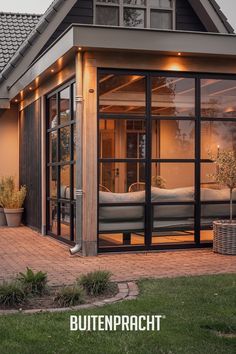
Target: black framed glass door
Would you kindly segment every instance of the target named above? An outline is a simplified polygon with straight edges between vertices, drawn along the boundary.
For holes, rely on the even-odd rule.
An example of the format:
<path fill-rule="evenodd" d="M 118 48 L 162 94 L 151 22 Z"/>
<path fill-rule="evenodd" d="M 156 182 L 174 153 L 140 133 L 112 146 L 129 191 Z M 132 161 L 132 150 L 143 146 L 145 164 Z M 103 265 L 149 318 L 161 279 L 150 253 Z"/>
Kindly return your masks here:
<path fill-rule="evenodd" d="M 72 81 L 47 97 L 47 233 L 52 236 L 72 244 L 74 240 L 75 228 L 75 167 L 76 161 L 75 138 L 75 85 Z"/>

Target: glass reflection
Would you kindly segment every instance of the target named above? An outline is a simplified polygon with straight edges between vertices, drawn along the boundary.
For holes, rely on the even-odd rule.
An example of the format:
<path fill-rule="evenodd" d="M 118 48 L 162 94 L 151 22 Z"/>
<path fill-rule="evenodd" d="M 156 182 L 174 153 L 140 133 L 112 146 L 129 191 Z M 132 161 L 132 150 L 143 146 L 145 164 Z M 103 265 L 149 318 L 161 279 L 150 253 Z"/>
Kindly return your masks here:
<path fill-rule="evenodd" d="M 217 156 L 221 150 L 231 150 L 236 151 L 236 122 L 209 121 L 205 121 L 201 123 L 201 159 L 209 159 L 212 155 Z"/>
<path fill-rule="evenodd" d="M 51 129 L 55 128 L 58 124 L 57 106 L 57 97 L 58 96 L 54 95 L 49 99 L 49 127 L 47 128 Z"/>
<path fill-rule="evenodd" d="M 221 118 L 236 118 L 236 85 L 234 80 L 222 80 L 210 79 L 201 80 L 201 113 L 202 117 Z"/>
<path fill-rule="evenodd" d="M 99 120 L 100 154 L 100 158 L 145 158 L 146 146 L 146 132 L 145 121 L 139 120 L 134 121 L 130 120 L 117 119 L 115 120 Z"/>
<path fill-rule="evenodd" d="M 100 74 L 99 77 L 99 90 L 100 94 L 99 101 L 99 108 L 101 113 L 106 113 L 135 114 L 144 114 L 146 108 L 145 79 L 143 76 L 135 75 L 124 75 L 104 74 Z"/>
<path fill-rule="evenodd" d="M 69 87 L 64 90 L 60 92 L 60 124 L 64 124 L 68 122 L 70 119 L 70 87 Z"/>
<path fill-rule="evenodd" d="M 70 143 L 71 139 L 70 135 L 71 131 L 71 127 L 69 126 L 65 127 L 60 129 L 60 155 L 61 161 L 67 161 L 71 159 L 70 156 Z"/>
<path fill-rule="evenodd" d="M 168 159 L 190 159 L 194 158 L 195 154 L 195 121 L 177 120 L 152 120 L 152 158 L 155 159 L 159 158 Z"/>
<path fill-rule="evenodd" d="M 65 165 L 67 166 L 61 166 L 60 171 L 61 190 L 61 198 L 64 199 L 70 199 L 71 194 L 70 187 L 70 174 L 71 166 L 69 165 Z"/>
<path fill-rule="evenodd" d="M 152 115 L 159 116 L 174 116 L 193 117 L 195 114 L 195 80 L 191 78 L 184 78 L 158 77 L 152 77 Z"/>
<path fill-rule="evenodd" d="M 158 194 L 161 193 L 166 200 L 171 202 L 186 201 L 191 201 L 194 197 L 194 173 L 195 169 L 193 163 L 169 163 L 152 163 L 152 176 L 153 198 L 153 202 L 159 200 Z M 157 195 L 155 195 L 155 187 L 162 190 L 157 190 Z"/>
<path fill-rule="evenodd" d="M 57 154 L 58 136 L 57 131 L 53 131 L 49 133 L 49 161 L 50 163 L 54 163 L 57 162 Z"/>
<path fill-rule="evenodd" d="M 145 191 L 145 163 L 133 163 L 113 162 L 111 163 L 100 163 L 100 172 L 99 187 L 100 191 L 110 192 L 117 193 L 123 193 L 139 191 Z M 132 199 L 132 195 L 127 195 L 127 202 Z M 145 195 L 142 192 L 141 196 Z"/>
<path fill-rule="evenodd" d="M 145 26 L 145 10 L 132 8 L 124 8 L 124 26 L 131 27 L 135 27 L 144 28 Z"/>

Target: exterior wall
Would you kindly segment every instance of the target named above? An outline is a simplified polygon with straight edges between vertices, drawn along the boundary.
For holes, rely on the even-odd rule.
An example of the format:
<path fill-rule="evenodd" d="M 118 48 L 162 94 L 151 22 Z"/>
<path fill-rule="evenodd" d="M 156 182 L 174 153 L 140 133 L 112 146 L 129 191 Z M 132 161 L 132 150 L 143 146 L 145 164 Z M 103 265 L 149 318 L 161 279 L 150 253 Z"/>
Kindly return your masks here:
<path fill-rule="evenodd" d="M 42 222 L 41 211 L 41 138 L 40 99 L 39 99 L 20 112 L 19 128 L 20 132 L 19 136 L 20 142 L 20 185 L 26 185 L 27 189 L 27 195 L 25 203 L 24 222 L 25 224 L 40 231 Z"/>
<path fill-rule="evenodd" d="M 35 219 L 31 216 L 26 216 L 26 222 L 31 226 L 38 229 L 42 228 L 42 233 L 45 234 L 46 224 L 46 121 L 45 98 L 46 95 L 71 79 L 75 74 L 75 65 L 73 61 L 56 74 L 49 76 L 46 81 L 41 83 L 41 84 L 37 89 L 26 96 L 24 98 L 20 103 L 19 108 L 22 112 L 21 127 L 21 142 L 20 147 L 22 154 L 21 153 L 22 159 L 24 155 L 23 153 L 27 146 L 22 135 L 31 136 L 32 139 L 32 132 L 33 130 L 37 136 L 37 132 L 41 132 L 37 140 L 37 149 L 41 148 L 41 153 L 35 158 L 34 156 L 32 164 L 37 163 L 37 166 L 29 170 L 28 169 L 28 175 L 23 174 L 23 168 L 22 163 L 25 164 L 27 160 L 21 160 L 20 169 L 21 167 L 21 179 L 26 181 L 25 184 L 31 183 L 32 180 L 30 176 L 35 168 L 41 171 L 41 178 L 39 183 L 38 176 L 36 176 L 37 183 L 35 187 L 39 193 L 40 203 L 37 198 L 38 211 Z M 24 116 L 24 112 L 29 112 L 28 114 L 32 116 L 31 109 L 37 104 L 37 111 L 40 112 L 40 120 L 36 120 L 37 116 L 34 121 L 27 124 Z M 38 106 L 41 100 L 41 108 Z M 30 135 L 27 134 L 30 129 Z M 29 205 L 33 202 L 30 200 Z M 32 140 L 31 144 L 35 144 Z M 27 159 L 30 159 L 29 154 Z M 39 217 L 42 220 L 39 222 Z"/>
<path fill-rule="evenodd" d="M 19 183 L 19 148 L 18 139 L 18 113 L 17 106 L 8 110 L 0 110 L 0 178 L 6 176 L 14 176 L 17 184 Z"/>
<path fill-rule="evenodd" d="M 188 1 L 189 0 L 176 0 L 176 29 L 179 30 L 192 31 L 196 31 L 207 32 L 204 26 L 199 18 L 193 9 Z"/>

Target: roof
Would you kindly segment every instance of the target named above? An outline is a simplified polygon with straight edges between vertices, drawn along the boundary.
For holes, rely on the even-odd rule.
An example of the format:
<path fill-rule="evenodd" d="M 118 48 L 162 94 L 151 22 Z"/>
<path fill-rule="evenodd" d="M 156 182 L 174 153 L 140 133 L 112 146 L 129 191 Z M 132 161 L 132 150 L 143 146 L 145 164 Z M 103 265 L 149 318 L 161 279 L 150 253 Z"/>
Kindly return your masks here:
<path fill-rule="evenodd" d="M 41 15 L 34 14 L 18 13 L 8 13 L 0 12 L 0 72 L 1 72 L 13 56 L 17 50 L 30 33 L 35 27 L 39 21 Z"/>
<path fill-rule="evenodd" d="M 217 0 L 209 0 L 212 5 L 220 18 L 224 25 L 227 29 L 229 33 L 234 33 L 234 29 L 230 24 L 228 21 L 227 17 L 225 16 L 223 12 L 222 12 L 220 7 L 216 1 Z"/>
<path fill-rule="evenodd" d="M 29 35 L 23 42 L 14 54 L 2 71 L 0 71 L 0 86 L 4 81 L 8 80 L 9 76 L 15 71 L 16 66 L 20 65 L 24 58 L 28 58 L 28 62 L 31 63 L 34 59 L 30 53 L 31 49 L 35 46 L 36 42 L 40 43 L 34 51 L 38 50 L 37 54 L 38 54 L 45 44 L 46 35 L 50 36 L 48 29 L 50 25 L 56 29 L 57 23 L 55 20 L 56 15 L 59 14 L 58 19 L 60 15 L 68 13 L 73 6 L 78 0 L 54 0 L 45 13 L 43 14 L 33 30 L 29 34 Z M 214 19 L 211 17 L 213 11 L 209 11 L 212 13 L 207 13 L 206 5 L 211 4 L 212 9 L 214 9 L 218 19 L 221 23 L 227 33 L 234 33 L 232 28 L 227 21 L 226 17 L 224 15 L 221 11 L 215 0 L 187 0 L 195 4 L 196 9 L 201 1 L 202 8 L 208 16 L 212 21 L 216 29 L 218 28 L 216 23 L 214 23 Z M 221 32 L 219 30 L 215 32 Z M 40 50 L 38 49 L 40 45 Z"/>

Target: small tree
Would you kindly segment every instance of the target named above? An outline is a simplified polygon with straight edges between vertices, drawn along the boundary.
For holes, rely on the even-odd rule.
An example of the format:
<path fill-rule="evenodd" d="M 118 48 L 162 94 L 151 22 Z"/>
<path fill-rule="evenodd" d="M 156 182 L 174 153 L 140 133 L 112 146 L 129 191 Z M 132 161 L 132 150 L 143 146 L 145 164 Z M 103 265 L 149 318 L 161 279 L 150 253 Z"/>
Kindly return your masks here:
<path fill-rule="evenodd" d="M 218 157 L 211 157 L 211 158 L 215 163 L 217 167 L 216 169 L 216 173 L 212 175 L 215 180 L 218 184 L 224 185 L 228 187 L 230 191 L 230 223 L 232 223 L 233 217 L 233 191 L 236 187 L 236 155 L 234 151 L 228 151 L 224 150 L 220 152 L 219 152 L 217 156 Z"/>

